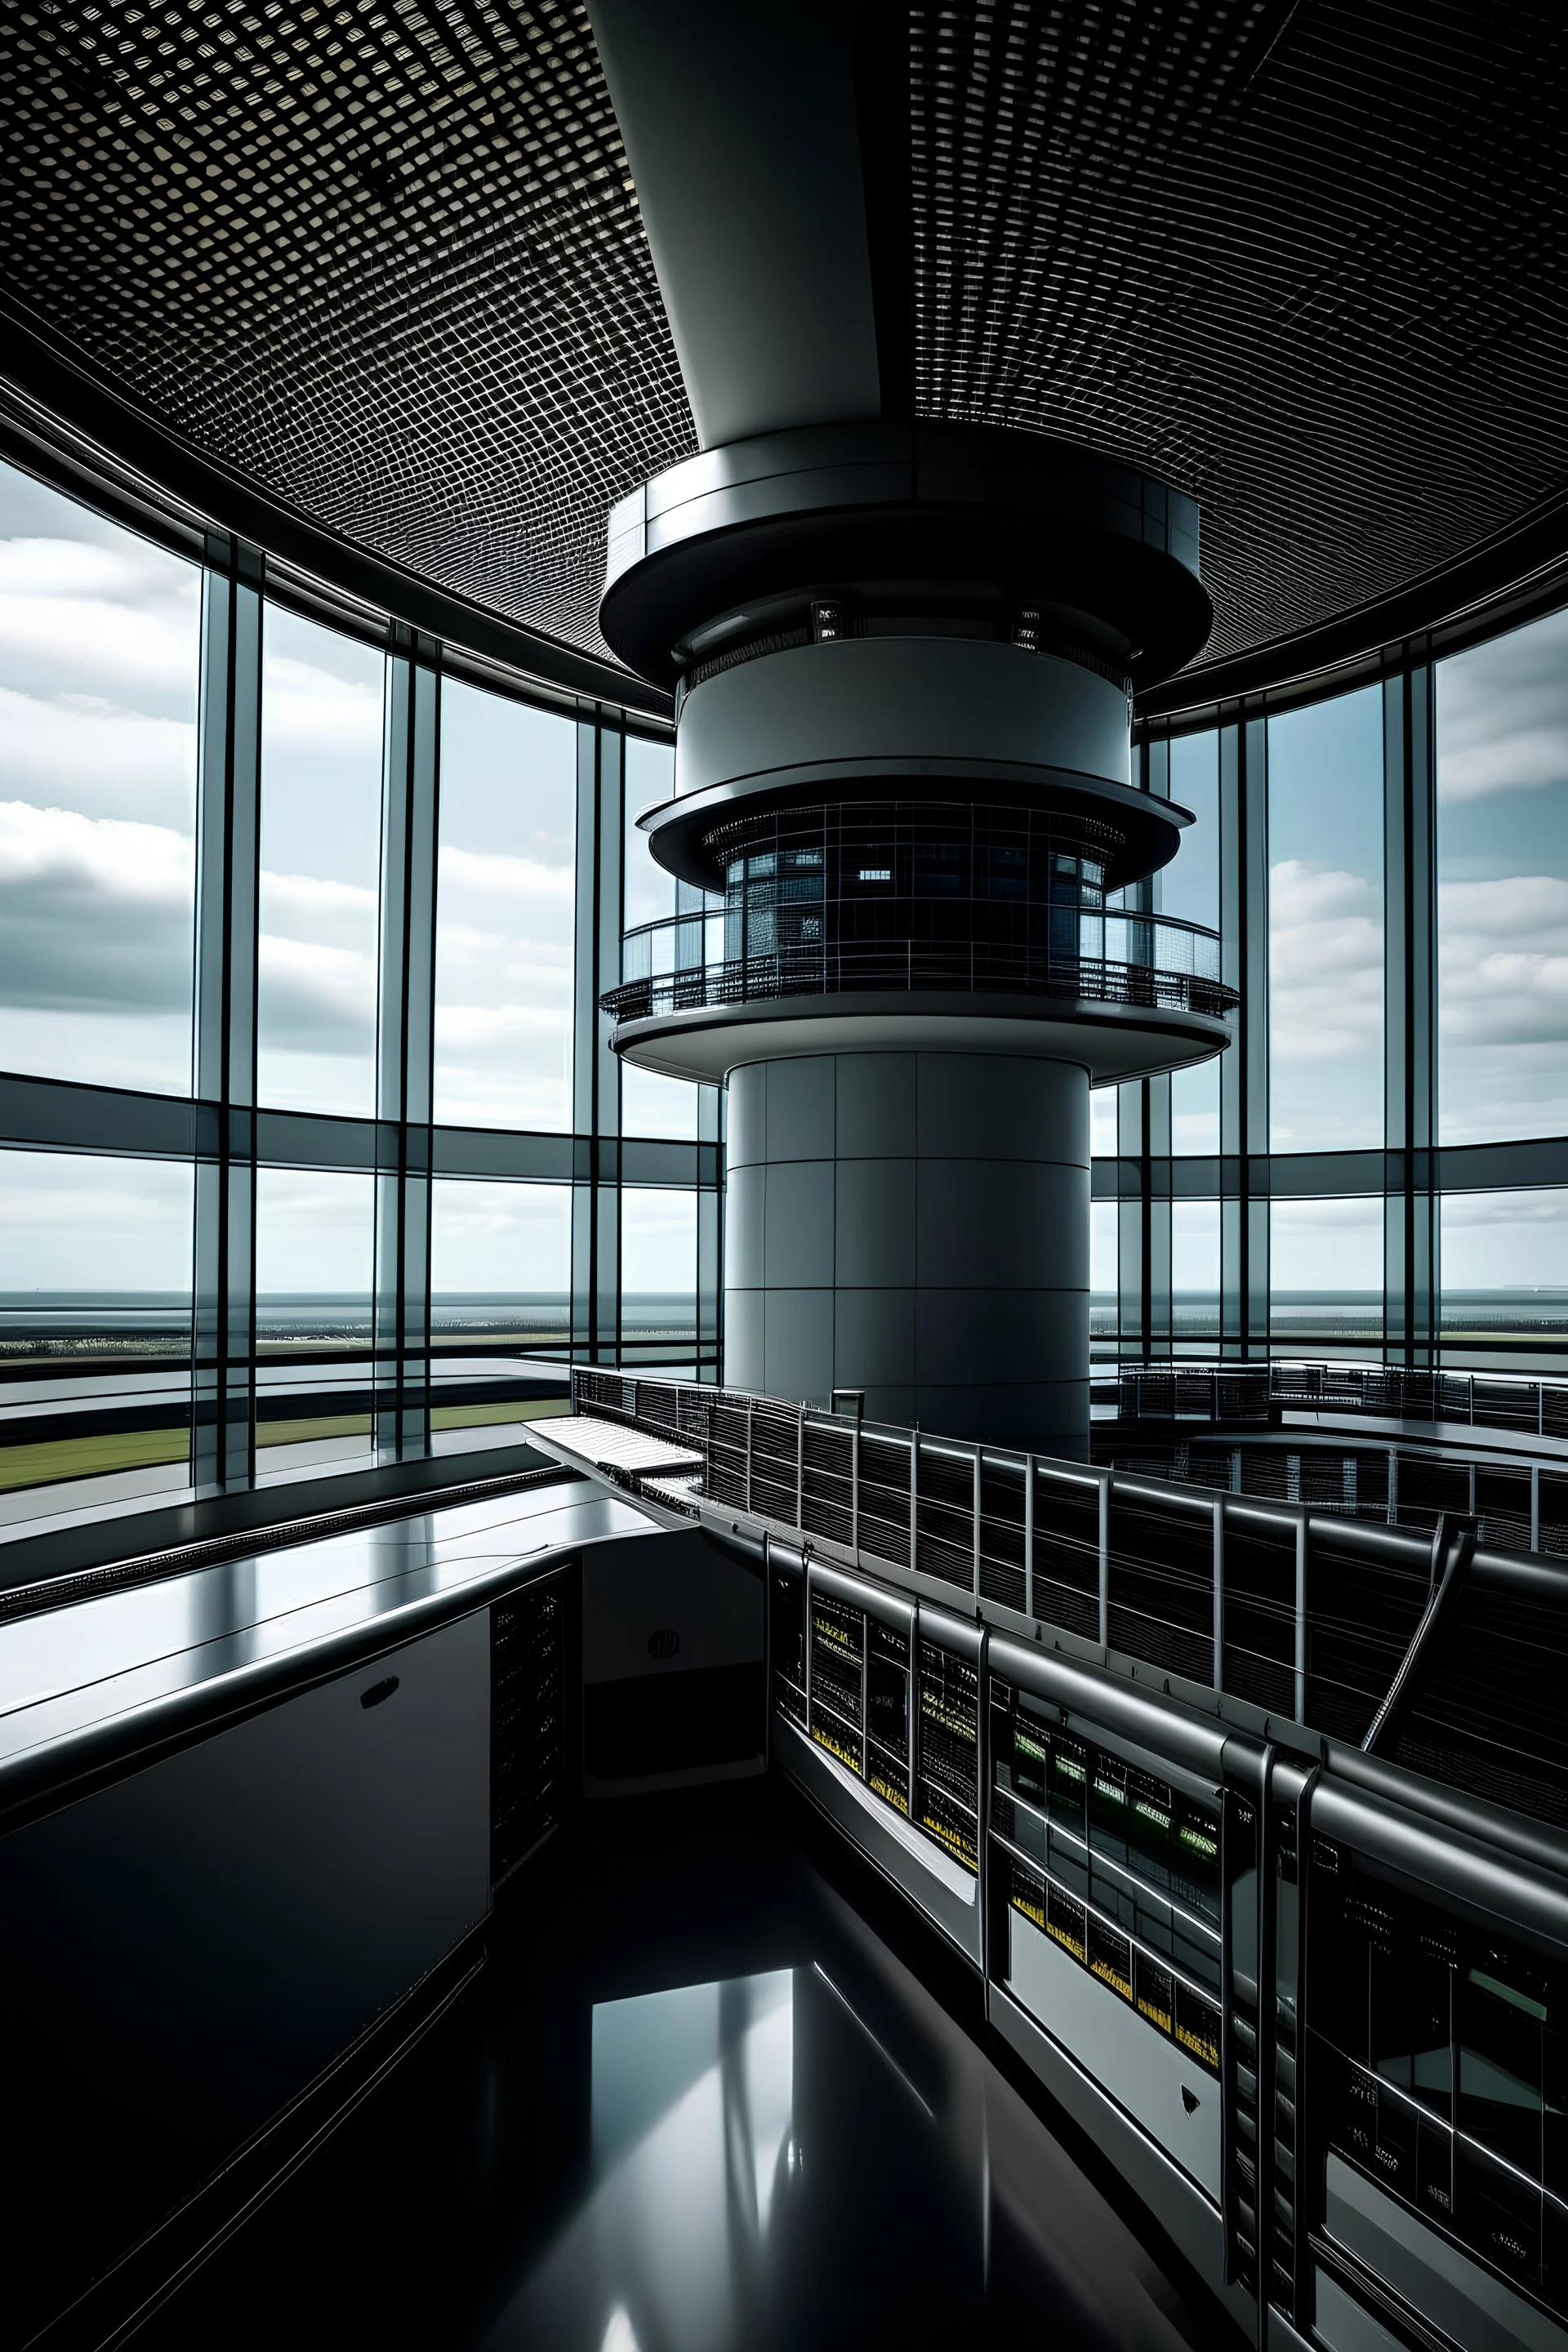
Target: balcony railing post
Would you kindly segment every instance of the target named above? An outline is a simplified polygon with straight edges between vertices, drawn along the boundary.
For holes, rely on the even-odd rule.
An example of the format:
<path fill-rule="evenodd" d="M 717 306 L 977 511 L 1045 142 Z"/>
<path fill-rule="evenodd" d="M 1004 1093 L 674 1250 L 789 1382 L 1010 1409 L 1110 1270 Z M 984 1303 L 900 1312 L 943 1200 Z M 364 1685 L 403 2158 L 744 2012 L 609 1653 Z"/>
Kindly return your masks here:
<path fill-rule="evenodd" d="M 745 1502 L 748 1514 L 752 1510 L 753 1414 L 755 1408 L 752 1400 L 747 1400 L 745 1416 Z"/>
<path fill-rule="evenodd" d="M 919 1423 L 911 1430 L 910 1443 L 909 1531 L 909 1567 L 911 1574 L 916 1571 L 918 1558 L 918 1525 L 919 1485 L 918 1481 Z"/>
<path fill-rule="evenodd" d="M 795 1525 L 798 1530 L 804 1531 L 804 1440 L 806 1409 L 805 1402 L 802 1401 L 799 1409 L 797 1423 L 796 1505 Z"/>
<path fill-rule="evenodd" d="M 1304 1506 L 1300 1512 L 1297 1529 L 1294 1660 L 1294 1715 L 1296 1722 L 1304 1723 L 1306 1718 L 1309 1517 Z"/>
<path fill-rule="evenodd" d="M 1036 1483 L 1034 1456 L 1026 1454 L 1024 1459 L 1024 1537 L 1025 1615 L 1034 1619 L 1035 1509 Z"/>
<path fill-rule="evenodd" d="M 973 1452 L 973 1598 L 978 1605 L 981 1597 L 982 1502 L 982 1449 L 977 1445 Z"/>
<path fill-rule="evenodd" d="M 1213 1610 L 1213 1686 L 1216 1692 L 1224 1690 L 1225 1509 L 1223 1496 L 1216 1495 L 1214 1501 Z"/>
<path fill-rule="evenodd" d="M 1109 1649 L 1110 1566 L 1110 1512 L 1113 1475 L 1106 1472 L 1100 1482 L 1100 1503 L 1098 1620 L 1098 1639 L 1102 1649 Z"/>

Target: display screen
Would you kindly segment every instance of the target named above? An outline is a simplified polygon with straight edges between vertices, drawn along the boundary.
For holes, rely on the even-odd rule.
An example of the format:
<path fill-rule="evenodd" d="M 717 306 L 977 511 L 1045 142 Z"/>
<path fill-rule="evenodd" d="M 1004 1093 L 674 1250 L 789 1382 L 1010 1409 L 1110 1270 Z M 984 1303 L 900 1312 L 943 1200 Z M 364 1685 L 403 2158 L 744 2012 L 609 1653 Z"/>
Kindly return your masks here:
<path fill-rule="evenodd" d="M 910 1811 L 910 1643 L 907 1633 L 873 1617 L 866 1620 L 867 1757 L 867 1777 L 873 1790 L 907 1816 Z"/>
<path fill-rule="evenodd" d="M 1556 1961 L 1460 1915 L 1445 1913 L 1426 1894 L 1336 1843 L 1314 1838 L 1308 1912 L 1310 2019 L 1313 2072 L 1322 2082 L 1326 2146 L 1516 2285 L 1568 2317 L 1568 2176 L 1564 2101 L 1566 1984 Z"/>
<path fill-rule="evenodd" d="M 863 1612 L 818 1590 L 811 1595 L 811 1663 L 810 1735 L 860 1777 L 864 1777 L 864 1677 L 867 1621 Z"/>
<path fill-rule="evenodd" d="M 973 1664 L 922 1637 L 919 1645 L 919 1723 L 920 1823 L 972 1872 L 977 1871 L 979 1676 Z"/>
<path fill-rule="evenodd" d="M 774 1706 L 805 1729 L 806 1723 L 805 1669 L 805 1586 L 804 1577 L 774 1571 L 770 1581 L 771 1638 Z"/>

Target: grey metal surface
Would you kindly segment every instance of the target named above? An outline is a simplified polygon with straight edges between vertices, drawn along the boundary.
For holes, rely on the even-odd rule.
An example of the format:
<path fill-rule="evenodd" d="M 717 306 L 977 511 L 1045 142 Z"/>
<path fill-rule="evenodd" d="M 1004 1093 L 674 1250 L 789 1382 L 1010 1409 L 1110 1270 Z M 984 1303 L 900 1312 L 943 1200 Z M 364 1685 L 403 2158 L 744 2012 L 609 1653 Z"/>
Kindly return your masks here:
<path fill-rule="evenodd" d="M 1205 2191 L 1217 2209 L 1220 2194 L 1221 2084 L 1141 2019 L 1136 2011 L 1071 1960 L 1015 1908 L 1009 1906 L 1007 1922 L 1011 1941 L 1003 1973 L 1008 1989 L 1030 2013 Z"/>
<path fill-rule="evenodd" d="M 863 1390 L 871 1417 L 922 1423 L 1002 1444 L 1037 1441 L 1064 1454 L 1088 1445 L 1088 1086 L 1082 1068 L 1000 1056 L 934 1055 L 838 1055 L 751 1064 L 734 1072 L 727 1175 L 726 1307 L 729 1366 L 739 1386 L 825 1401 L 836 1385 Z"/>
<path fill-rule="evenodd" d="M 495 1591 L 581 1545 L 647 1538 L 657 1531 L 647 1517 L 628 1503 L 574 1487 L 546 1487 L 250 1556 L 0 1627 L 0 1806 L 30 1798 L 105 1754 L 132 1755 L 140 1745 L 225 1714 L 479 1606 Z"/>

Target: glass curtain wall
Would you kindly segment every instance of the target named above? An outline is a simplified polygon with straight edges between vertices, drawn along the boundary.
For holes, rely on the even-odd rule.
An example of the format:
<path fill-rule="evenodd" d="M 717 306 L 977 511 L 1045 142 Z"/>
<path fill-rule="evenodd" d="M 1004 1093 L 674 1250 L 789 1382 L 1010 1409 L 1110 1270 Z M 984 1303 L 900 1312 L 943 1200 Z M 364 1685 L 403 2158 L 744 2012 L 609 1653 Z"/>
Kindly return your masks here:
<path fill-rule="evenodd" d="M 564 1131 L 572 1127 L 577 730 L 570 719 L 449 678 L 441 695 L 434 1103 L 437 1121 L 478 1128 Z"/>
<path fill-rule="evenodd" d="M 0 463 L 0 1069 L 182 1095 L 191 1091 L 197 741 L 203 578 L 198 563 L 112 523 L 15 467 Z"/>
<path fill-rule="evenodd" d="M 192 533 L 150 509 L 135 529 L 16 465 L 0 462 L 0 1515 L 18 1524 L 157 1493 L 213 1492 L 425 1454 L 518 1445 L 530 1418 L 565 1407 L 564 1360 L 632 1356 L 717 1376 L 721 1169 L 716 1117 L 685 1087 L 626 1127 L 578 1044 L 583 960 L 622 926 L 618 859 L 627 811 L 668 790 L 668 745 L 626 736 L 614 712 L 539 702 L 469 674 L 460 653 L 269 591 L 262 551 Z"/>
<path fill-rule="evenodd" d="M 269 604 L 264 612 L 261 701 L 259 942 L 257 998 L 258 1100 L 275 1107 L 367 1117 L 374 1115 L 384 710 L 385 653 Z"/>

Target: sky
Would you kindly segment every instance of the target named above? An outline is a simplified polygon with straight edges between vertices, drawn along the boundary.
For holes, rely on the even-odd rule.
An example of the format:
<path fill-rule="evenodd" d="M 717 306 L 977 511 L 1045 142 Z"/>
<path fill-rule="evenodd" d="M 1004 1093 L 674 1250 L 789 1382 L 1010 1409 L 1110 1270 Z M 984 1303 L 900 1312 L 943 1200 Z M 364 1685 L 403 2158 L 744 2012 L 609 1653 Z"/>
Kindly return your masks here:
<path fill-rule="evenodd" d="M 436 1012 L 435 1104 L 437 1119 L 457 1125 L 560 1131 L 571 1127 L 574 952 L 576 732 L 573 721 L 448 680 L 443 687 Z"/>
<path fill-rule="evenodd" d="M 1382 692 L 1376 686 L 1269 719 L 1268 731 L 1269 1114 L 1271 1149 L 1281 1151 L 1380 1147 L 1384 1127 L 1383 856 L 1384 786 Z"/>
<path fill-rule="evenodd" d="M 432 1233 L 432 1291 L 438 1296 L 469 1293 L 510 1294 L 567 1293 L 571 1286 L 571 1187 L 437 1178 L 433 1184 Z"/>
<path fill-rule="evenodd" d="M 189 1091 L 196 744 L 202 578 L 196 566 L 105 521 L 14 468 L 0 465 L 0 1067 L 167 1092 Z"/>
<path fill-rule="evenodd" d="M 384 656 L 380 651 L 269 604 L 264 618 L 263 656 L 260 927 L 258 1008 L 260 1099 L 277 1107 L 361 1116 L 374 1114 Z"/>
<path fill-rule="evenodd" d="M 192 1285 L 194 1172 L 188 1164 L 0 1149 L 0 1292 L 61 1289 L 171 1291 L 189 1296 Z"/>
<path fill-rule="evenodd" d="M 622 1293 L 695 1295 L 697 1261 L 697 1200 L 695 1192 L 626 1187 L 621 1192 Z"/>
<path fill-rule="evenodd" d="M 1444 1143 L 1536 1137 L 1568 1129 L 1568 610 L 1439 663 L 1436 674 L 1438 814 L 1439 1033 L 1439 1129 Z"/>

